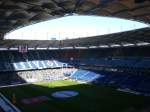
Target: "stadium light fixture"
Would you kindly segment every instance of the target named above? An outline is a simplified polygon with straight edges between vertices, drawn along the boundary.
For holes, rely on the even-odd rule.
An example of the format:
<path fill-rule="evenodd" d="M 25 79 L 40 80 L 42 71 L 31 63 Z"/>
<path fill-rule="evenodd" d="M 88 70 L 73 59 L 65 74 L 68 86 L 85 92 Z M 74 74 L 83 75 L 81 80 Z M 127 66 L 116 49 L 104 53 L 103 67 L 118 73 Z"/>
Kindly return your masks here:
<path fill-rule="evenodd" d="M 101 45 L 98 47 L 103 48 L 109 48 L 109 46 L 107 45 Z"/>
<path fill-rule="evenodd" d="M 146 42 L 140 42 L 142 43 L 138 43 L 135 45 L 139 46 L 150 45 L 150 43 Z"/>
<path fill-rule="evenodd" d="M 89 47 L 75 47 L 75 49 L 87 49 Z"/>
<path fill-rule="evenodd" d="M 110 47 L 120 47 L 122 45 L 117 44 L 114 44 L 110 45 Z"/>
<path fill-rule="evenodd" d="M 18 48 L 11 48 L 8 50 L 18 50 Z"/>
<path fill-rule="evenodd" d="M 88 48 L 97 48 L 97 46 L 91 46 Z"/>
<path fill-rule="evenodd" d="M 40 50 L 44 50 L 48 48 L 41 48 L 39 47 L 35 49 Z"/>
<path fill-rule="evenodd" d="M 54 47 L 50 47 L 47 49 L 52 50 L 58 50 L 60 48 Z"/>
<path fill-rule="evenodd" d="M 6 48 L 0 48 L 0 51 L 9 50 Z"/>
<path fill-rule="evenodd" d="M 35 50 L 35 48 L 30 48 L 32 47 L 28 48 L 28 50 Z"/>
<path fill-rule="evenodd" d="M 130 43 L 126 44 L 123 44 L 124 47 L 129 46 L 134 46 L 136 44 Z"/>
<path fill-rule="evenodd" d="M 63 47 L 60 49 L 73 49 L 73 47 Z"/>

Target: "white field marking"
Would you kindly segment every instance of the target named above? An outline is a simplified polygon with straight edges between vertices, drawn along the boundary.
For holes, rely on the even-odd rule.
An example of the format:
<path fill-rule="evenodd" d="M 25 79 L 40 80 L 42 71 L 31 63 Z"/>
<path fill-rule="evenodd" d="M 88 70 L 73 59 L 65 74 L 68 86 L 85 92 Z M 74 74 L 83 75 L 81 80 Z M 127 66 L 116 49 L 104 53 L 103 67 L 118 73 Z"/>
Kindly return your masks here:
<path fill-rule="evenodd" d="M 58 98 L 70 98 L 78 95 L 79 93 L 75 91 L 70 91 L 66 90 L 68 91 L 59 91 L 52 93 L 52 96 Z"/>

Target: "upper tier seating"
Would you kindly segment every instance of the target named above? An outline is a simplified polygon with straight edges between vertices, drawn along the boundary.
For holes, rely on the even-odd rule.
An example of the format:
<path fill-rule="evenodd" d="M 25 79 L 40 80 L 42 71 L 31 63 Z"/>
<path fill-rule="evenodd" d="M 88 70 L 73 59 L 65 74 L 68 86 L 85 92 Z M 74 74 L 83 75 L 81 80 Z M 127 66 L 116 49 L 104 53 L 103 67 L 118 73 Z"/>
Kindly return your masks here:
<path fill-rule="evenodd" d="M 106 53 L 106 51 L 103 53 L 102 54 L 103 50 L 84 50 L 81 52 L 74 50 L 50 50 L 33 50 L 35 51 L 30 51 L 27 53 L 22 54 L 17 51 L 0 51 L 0 71 L 4 71 L 2 72 L 9 71 L 15 71 L 24 70 L 39 69 L 52 68 L 72 66 L 76 66 L 85 65 L 94 66 L 122 68 L 126 68 L 145 69 L 149 69 L 150 67 L 150 58 L 143 58 L 145 57 L 140 58 L 135 56 L 130 56 L 110 57 L 106 55 L 110 53 Z M 109 50 L 108 50 L 109 52 L 111 51 Z"/>

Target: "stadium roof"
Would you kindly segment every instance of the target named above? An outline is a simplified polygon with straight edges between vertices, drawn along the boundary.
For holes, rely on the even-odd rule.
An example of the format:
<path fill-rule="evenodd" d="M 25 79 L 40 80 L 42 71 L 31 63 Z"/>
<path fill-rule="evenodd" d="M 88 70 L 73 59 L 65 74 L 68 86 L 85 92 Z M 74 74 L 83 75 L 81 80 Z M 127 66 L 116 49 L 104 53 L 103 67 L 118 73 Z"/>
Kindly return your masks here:
<path fill-rule="evenodd" d="M 32 49 L 39 48 L 53 49 L 56 48 L 66 49 L 73 48 L 103 48 L 118 47 L 135 46 L 149 46 L 150 44 L 150 28 L 142 28 L 144 29 L 139 29 L 130 31 L 117 33 L 105 35 L 92 37 L 82 38 L 76 39 L 60 40 L 62 41 L 56 40 L 1 40 L 0 43 L 0 48 L 17 48 L 19 44 L 20 45 L 28 45 L 29 48 L 34 48 Z"/>
<path fill-rule="evenodd" d="M 148 0 L 0 0 L 0 38 L 3 39 L 4 34 L 8 33 L 8 32 L 27 25 L 47 20 L 61 17 L 75 13 L 78 14 L 83 15 L 87 15 L 108 16 L 113 17 L 124 18 L 133 20 L 142 21 L 140 22 L 150 23 L 150 1 Z"/>

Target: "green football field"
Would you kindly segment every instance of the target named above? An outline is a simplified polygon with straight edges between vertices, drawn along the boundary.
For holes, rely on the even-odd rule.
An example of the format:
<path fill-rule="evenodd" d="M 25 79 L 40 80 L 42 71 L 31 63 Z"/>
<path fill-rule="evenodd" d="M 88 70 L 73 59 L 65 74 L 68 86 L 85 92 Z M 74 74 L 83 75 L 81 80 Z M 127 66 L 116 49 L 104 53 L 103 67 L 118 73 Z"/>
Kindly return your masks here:
<path fill-rule="evenodd" d="M 11 101 L 12 101 L 12 97 L 14 93 L 16 97 L 16 103 L 15 105 L 23 112 L 150 112 L 150 97 L 134 95 L 135 94 L 126 93 L 118 91 L 110 87 L 106 87 L 98 85 L 83 84 L 66 80 L 62 80 L 64 81 L 43 82 L 40 83 L 21 86 L 14 87 L 2 88 L 0 90 L 1 93 L 5 96 Z M 51 94 L 57 91 L 61 91 L 63 90 L 73 90 L 79 92 L 79 95 L 71 98 L 61 99 L 52 97 Z M 29 98 L 37 97 L 39 96 L 45 96 L 49 97 L 50 100 L 45 102 L 37 103 L 32 104 L 28 105 L 21 103 L 22 99 Z"/>

